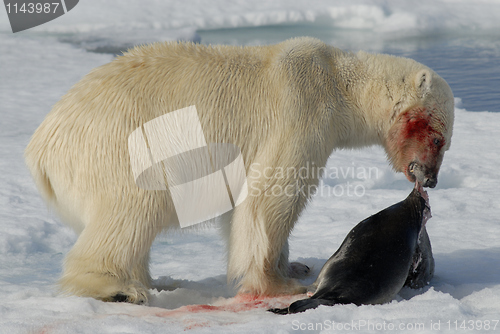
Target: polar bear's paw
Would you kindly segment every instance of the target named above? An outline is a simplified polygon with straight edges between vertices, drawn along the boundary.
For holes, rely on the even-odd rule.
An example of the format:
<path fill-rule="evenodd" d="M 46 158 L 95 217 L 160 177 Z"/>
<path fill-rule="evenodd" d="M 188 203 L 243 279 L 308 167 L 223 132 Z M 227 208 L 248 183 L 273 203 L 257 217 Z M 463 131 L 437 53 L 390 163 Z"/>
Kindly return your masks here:
<path fill-rule="evenodd" d="M 146 289 L 139 286 L 129 285 L 127 289 L 123 289 L 117 293 L 109 297 L 99 298 L 100 299 L 107 302 L 126 302 L 136 304 L 147 304 L 148 300 L 148 293 Z"/>
<path fill-rule="evenodd" d="M 136 304 L 146 304 L 148 301 L 148 288 L 138 280 L 129 280 L 121 279 L 115 275 L 109 273 L 105 274 L 92 272 L 88 272 L 83 274 L 73 275 L 66 273 L 60 281 L 62 291 L 69 294 L 86 297 L 90 297 L 107 302 L 126 302 Z"/>
<path fill-rule="evenodd" d="M 147 304 L 148 298 L 147 292 L 146 291 L 138 292 L 140 291 L 137 291 L 129 293 L 120 292 L 112 296 L 105 298 L 100 298 L 101 300 L 109 302 L 126 302 L 136 304 Z"/>
<path fill-rule="evenodd" d="M 310 269 L 307 265 L 297 262 L 291 262 L 289 265 L 289 277 L 292 278 L 298 279 L 302 279 L 306 277 L 310 274 Z"/>
<path fill-rule="evenodd" d="M 277 290 L 281 292 L 279 294 L 289 295 L 290 293 L 291 295 L 298 294 L 302 294 L 307 292 L 307 287 L 305 286 L 295 279 L 291 278 L 292 279 L 288 279 L 285 285 L 283 285 L 281 289 Z"/>
<path fill-rule="evenodd" d="M 274 296 L 302 294 L 307 292 L 307 287 L 301 284 L 298 280 L 291 278 L 285 278 L 287 279 L 278 280 L 274 279 L 268 280 L 264 280 L 249 282 L 248 280 L 244 280 L 238 293 L 239 294 L 270 297 Z"/>

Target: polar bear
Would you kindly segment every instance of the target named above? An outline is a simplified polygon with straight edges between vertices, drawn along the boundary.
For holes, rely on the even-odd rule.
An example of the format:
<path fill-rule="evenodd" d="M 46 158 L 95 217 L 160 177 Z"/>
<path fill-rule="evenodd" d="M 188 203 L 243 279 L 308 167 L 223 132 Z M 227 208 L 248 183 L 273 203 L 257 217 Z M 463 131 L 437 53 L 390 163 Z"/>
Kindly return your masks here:
<path fill-rule="evenodd" d="M 67 293 L 109 301 L 146 302 L 151 281 L 148 265 L 151 244 L 159 232 L 180 226 L 168 191 L 142 189 L 137 186 L 131 171 L 127 140 L 130 134 L 147 122 L 173 111 L 195 104 L 207 142 L 234 144 L 241 149 L 250 188 L 249 196 L 223 220 L 228 241 L 228 280 L 239 282 L 240 292 L 258 295 L 275 295 L 303 292 L 304 288 L 294 277 L 293 269 L 304 269 L 299 265 L 291 266 L 288 261 L 288 238 L 310 195 L 304 191 L 269 192 L 277 187 L 298 190 L 318 183 L 318 175 L 302 175 L 299 179 L 287 172 L 275 178 L 272 171 L 281 168 L 322 167 L 335 149 L 382 145 L 395 171 L 404 173 L 410 182 L 418 181 L 426 187 L 435 187 L 444 152 L 450 147 L 454 117 L 453 95 L 447 83 L 431 69 L 413 60 L 388 55 L 345 52 L 315 39 L 303 37 L 268 46 L 207 46 L 183 42 L 160 43 L 133 49 L 109 63 L 93 70 L 64 95 L 37 129 L 25 151 L 26 162 L 43 197 L 80 235 L 65 260 L 61 288 Z"/>

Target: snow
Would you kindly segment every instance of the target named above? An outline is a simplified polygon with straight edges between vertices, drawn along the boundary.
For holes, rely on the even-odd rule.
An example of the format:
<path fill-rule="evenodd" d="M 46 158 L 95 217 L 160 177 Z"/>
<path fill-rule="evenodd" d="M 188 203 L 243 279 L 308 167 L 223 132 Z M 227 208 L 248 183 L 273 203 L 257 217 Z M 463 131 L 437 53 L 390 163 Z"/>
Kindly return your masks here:
<path fill-rule="evenodd" d="M 226 283 L 224 254 L 225 246 L 216 228 L 207 226 L 160 236 L 152 247 L 151 270 L 157 287 L 166 288 L 160 292 L 153 290 L 149 306 L 107 303 L 88 298 L 60 295 L 56 285 L 64 258 L 78 236 L 47 209 L 40 197 L 24 164 L 23 151 L 30 137 L 52 106 L 75 83 L 93 68 L 110 61 L 114 55 L 87 50 L 112 51 L 134 44 L 169 39 L 186 39 L 204 42 L 204 36 L 224 35 L 229 29 L 238 28 L 241 36 L 247 34 L 258 38 L 245 40 L 246 44 L 274 42 L 266 36 L 266 26 L 281 26 L 292 31 L 311 28 L 355 36 L 383 34 L 388 41 L 395 36 L 422 41 L 430 35 L 455 33 L 476 36 L 498 36 L 500 1 L 424 0 L 418 2 L 373 0 L 339 1 L 233 1 L 219 0 L 209 3 L 198 1 L 150 1 L 82 0 L 72 11 L 58 19 L 22 33 L 12 34 L 5 13 L 0 17 L 0 333 L 147 333 L 166 332 L 272 333 L 337 331 L 370 333 L 385 332 L 383 326 L 392 332 L 488 332 L 499 332 L 500 308 L 500 211 L 498 166 L 500 155 L 498 148 L 500 113 L 465 110 L 458 95 L 456 102 L 456 119 L 451 149 L 446 153 L 437 188 L 428 190 L 433 216 L 427 224 L 436 262 L 436 275 L 429 287 L 416 291 L 405 289 L 390 303 L 383 305 L 323 307 L 297 315 L 279 316 L 264 311 L 268 305 L 279 306 L 292 301 L 293 297 L 254 301 L 235 296 L 235 290 Z M 312 276 L 303 282 L 310 283 L 353 226 L 366 217 L 405 198 L 413 187 L 402 175 L 391 171 L 382 148 L 375 147 L 356 151 L 335 151 L 326 166 L 332 173 L 322 181 L 322 193 L 314 197 L 298 223 L 291 238 L 291 260 L 305 263 L 313 269 Z M 467 78 L 463 78 L 462 85 L 467 86 Z"/>

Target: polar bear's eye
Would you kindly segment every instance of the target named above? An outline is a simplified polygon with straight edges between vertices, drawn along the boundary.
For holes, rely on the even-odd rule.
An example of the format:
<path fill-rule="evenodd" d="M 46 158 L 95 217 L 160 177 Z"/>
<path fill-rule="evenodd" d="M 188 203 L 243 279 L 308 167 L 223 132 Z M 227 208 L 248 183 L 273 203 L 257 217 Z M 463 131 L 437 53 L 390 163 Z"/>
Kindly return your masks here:
<path fill-rule="evenodd" d="M 437 146 L 439 146 L 441 144 L 441 140 L 437 138 L 436 137 L 433 141 L 433 143 Z"/>

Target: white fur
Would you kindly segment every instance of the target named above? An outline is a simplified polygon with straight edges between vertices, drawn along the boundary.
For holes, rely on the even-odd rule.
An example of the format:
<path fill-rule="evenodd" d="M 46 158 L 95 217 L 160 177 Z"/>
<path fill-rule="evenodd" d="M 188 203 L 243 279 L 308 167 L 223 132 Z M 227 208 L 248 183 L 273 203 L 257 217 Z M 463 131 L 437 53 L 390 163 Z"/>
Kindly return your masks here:
<path fill-rule="evenodd" d="M 270 177 L 262 172 L 267 168 L 299 168 L 311 162 L 322 168 L 334 149 L 378 144 L 388 148 L 387 137 L 397 115 L 420 105 L 433 105 L 433 112 L 444 124 L 443 135 L 449 142 L 453 121 L 453 97 L 446 83 L 427 67 L 408 59 L 362 53 L 355 55 L 347 53 L 311 38 L 297 38 L 275 45 L 258 47 L 205 46 L 188 43 L 162 43 L 136 48 L 108 64 L 95 69 L 74 86 L 54 107 L 37 130 L 26 150 L 26 161 L 44 198 L 81 234 L 66 259 L 61 284 L 65 292 L 107 300 L 118 294 L 126 295 L 129 302 L 145 302 L 150 282 L 148 267 L 149 249 L 156 235 L 164 229 L 179 226 L 168 191 L 142 190 L 135 184 L 131 169 L 127 145 L 128 136 L 141 125 L 166 113 L 192 105 L 196 106 L 207 142 L 228 142 L 240 147 L 245 163 L 250 187 L 257 191 L 235 209 L 225 228 L 229 238 L 228 279 L 240 281 L 241 291 L 269 295 L 305 291 L 289 274 L 287 238 L 307 201 L 307 196 L 299 192 L 298 196 L 273 195 L 270 191 L 279 187 L 290 189 L 317 184 L 317 178 Z M 388 152 L 391 162 L 398 161 Z"/>

